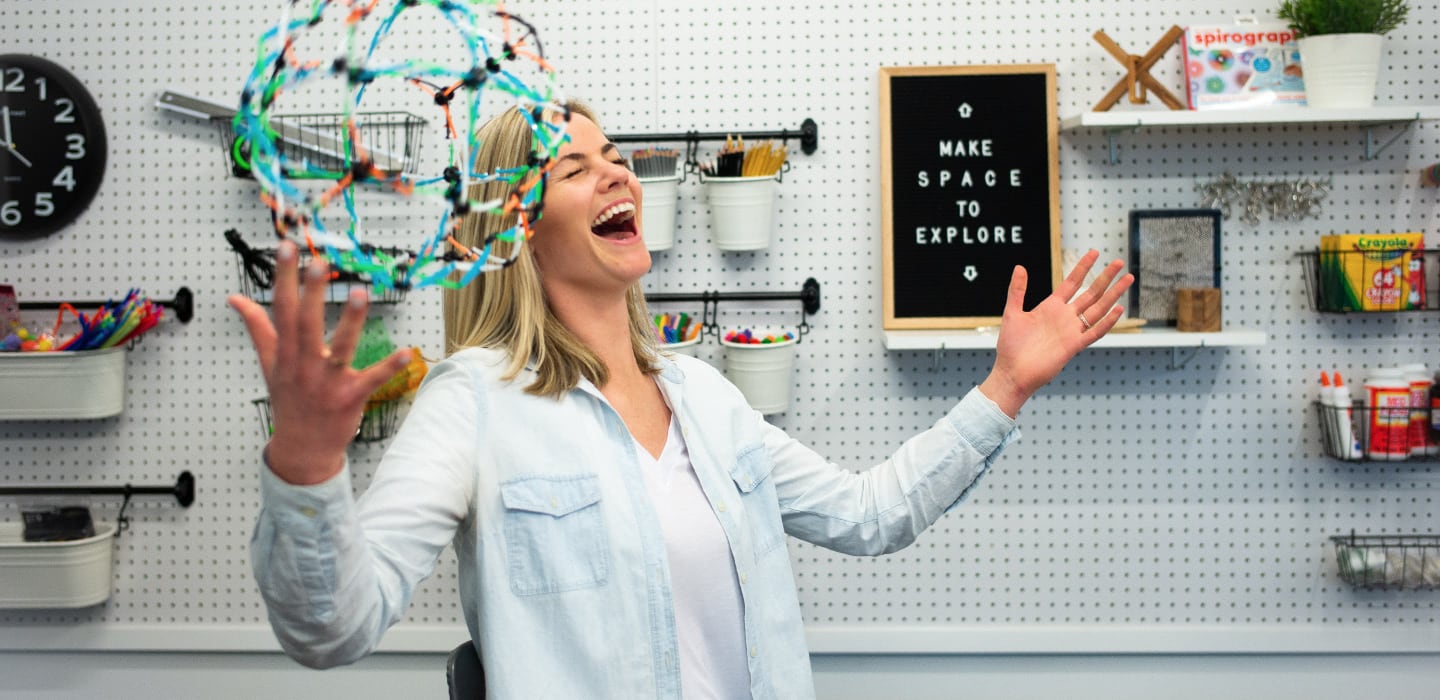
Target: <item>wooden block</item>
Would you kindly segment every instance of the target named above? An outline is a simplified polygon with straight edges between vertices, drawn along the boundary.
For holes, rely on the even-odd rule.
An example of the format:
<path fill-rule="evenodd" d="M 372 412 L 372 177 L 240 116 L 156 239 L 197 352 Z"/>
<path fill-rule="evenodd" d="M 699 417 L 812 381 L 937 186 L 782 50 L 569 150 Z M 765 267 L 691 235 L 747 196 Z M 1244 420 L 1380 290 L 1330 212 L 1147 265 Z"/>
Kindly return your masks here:
<path fill-rule="evenodd" d="M 1221 328 L 1221 290 L 1217 288 L 1183 288 L 1177 290 L 1177 330 L 1183 332 L 1219 332 Z"/>

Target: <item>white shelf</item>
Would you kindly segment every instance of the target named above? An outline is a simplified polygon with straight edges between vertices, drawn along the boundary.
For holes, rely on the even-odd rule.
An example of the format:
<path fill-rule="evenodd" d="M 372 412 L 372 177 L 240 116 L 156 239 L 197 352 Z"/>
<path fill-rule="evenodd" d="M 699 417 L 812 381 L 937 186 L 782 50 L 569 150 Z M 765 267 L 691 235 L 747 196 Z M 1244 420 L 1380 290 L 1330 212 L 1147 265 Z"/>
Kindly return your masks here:
<path fill-rule="evenodd" d="M 1095 128 L 1105 130 L 1108 143 L 1108 163 L 1117 163 L 1115 136 L 1118 132 L 1138 130 L 1145 127 L 1176 126 L 1210 126 L 1272 124 L 1312 124 L 1329 123 L 1362 125 L 1366 127 L 1363 158 L 1370 161 L 1401 137 L 1415 121 L 1440 119 L 1440 106 L 1417 105 L 1413 106 L 1383 106 L 1364 109 L 1318 109 L 1306 107 L 1276 107 L 1272 108 L 1194 111 L 1188 110 L 1146 110 L 1087 112 L 1062 119 L 1060 129 L 1066 131 Z M 1402 124 L 1406 126 L 1383 144 L 1376 144 L 1372 127 L 1387 124 Z"/>
<path fill-rule="evenodd" d="M 1425 105 L 1421 106 L 1383 106 L 1366 109 L 1316 109 L 1305 107 L 1193 111 L 1189 110 L 1142 110 L 1095 112 L 1087 112 L 1062 119 L 1060 130 L 1087 128 L 1127 129 L 1154 126 L 1193 126 L 1298 123 L 1332 123 L 1375 124 L 1440 119 L 1440 106 Z"/>
<path fill-rule="evenodd" d="M 1266 332 L 1240 329 L 1204 333 L 1196 332 L 1180 332 L 1172 328 L 1143 328 L 1137 332 L 1110 333 L 1095 343 L 1091 348 L 1185 348 L 1251 346 L 1264 345 L 1267 341 Z M 994 350 L 997 335 L 994 331 L 955 330 L 894 330 L 883 332 L 886 350 Z"/>

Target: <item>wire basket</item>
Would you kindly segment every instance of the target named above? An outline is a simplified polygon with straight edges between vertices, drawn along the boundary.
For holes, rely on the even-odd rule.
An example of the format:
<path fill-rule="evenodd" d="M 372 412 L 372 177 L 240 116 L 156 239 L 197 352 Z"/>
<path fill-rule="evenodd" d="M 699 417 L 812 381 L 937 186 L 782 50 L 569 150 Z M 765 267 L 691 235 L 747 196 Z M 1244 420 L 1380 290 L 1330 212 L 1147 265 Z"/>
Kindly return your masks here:
<path fill-rule="evenodd" d="M 372 402 L 367 405 L 361 422 L 352 443 L 370 443 L 385 440 L 392 436 L 396 428 L 400 399 L 381 402 Z M 273 425 L 268 396 L 251 401 L 257 410 L 261 423 L 263 436 L 267 439 L 273 434 Z"/>
<path fill-rule="evenodd" d="M 1431 413 L 1430 409 L 1367 407 L 1358 402 L 1350 408 L 1329 405 L 1316 401 L 1314 405 L 1318 414 L 1325 453 L 1331 457 L 1347 461 L 1433 461 L 1440 457 L 1440 435 L 1431 429 Z"/>
<path fill-rule="evenodd" d="M 285 162 L 291 165 L 281 174 L 287 178 L 341 179 L 348 171 L 346 154 L 348 123 L 345 114 L 280 115 L 271 120 L 277 146 Z M 403 112 L 373 112 L 354 115 L 359 143 L 373 161 L 375 166 L 387 175 L 413 174 L 417 171 L 422 135 L 427 122 L 418 116 Z M 212 119 L 219 133 L 226 167 L 235 177 L 250 177 L 250 148 L 246 141 L 237 138 L 231 119 Z"/>
<path fill-rule="evenodd" d="M 1364 588 L 1394 590 L 1432 590 L 1440 587 L 1440 535 L 1357 535 L 1353 534 L 1332 536 L 1340 578 L 1350 584 Z"/>
<path fill-rule="evenodd" d="M 251 248 L 233 228 L 224 234 L 237 256 L 237 268 L 241 293 L 261 304 L 271 304 L 277 248 Z M 376 290 L 367 275 L 341 270 L 332 270 L 332 278 L 328 287 L 326 301 L 330 303 L 345 303 L 352 288 L 369 288 L 371 292 L 370 304 L 396 304 L 404 300 L 407 290 L 404 286 L 405 279 L 398 279 L 399 285 L 383 287 Z M 408 251 L 398 248 L 369 246 L 368 250 L 382 252 L 393 257 L 402 258 L 412 257 Z M 299 251 L 299 266 L 303 271 L 313 254 L 301 245 Z"/>
<path fill-rule="evenodd" d="M 1440 250 L 1424 249 L 1376 253 L 1361 251 L 1304 251 L 1296 254 L 1303 264 L 1307 293 L 1315 310 L 1323 312 L 1391 312 L 1436 310 L 1440 307 Z M 1353 291 L 1355 283 L 1359 283 L 1360 291 Z"/>

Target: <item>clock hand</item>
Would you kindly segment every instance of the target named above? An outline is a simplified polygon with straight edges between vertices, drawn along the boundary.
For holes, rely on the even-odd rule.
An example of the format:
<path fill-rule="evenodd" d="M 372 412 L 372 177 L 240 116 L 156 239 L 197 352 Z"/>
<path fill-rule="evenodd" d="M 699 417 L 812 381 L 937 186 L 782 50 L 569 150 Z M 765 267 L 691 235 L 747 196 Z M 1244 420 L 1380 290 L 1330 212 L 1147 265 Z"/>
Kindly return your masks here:
<path fill-rule="evenodd" d="M 14 156 L 28 167 L 33 167 L 32 163 L 17 151 L 13 142 L 10 121 L 10 115 L 8 106 L 0 107 L 0 116 L 3 116 L 3 137 L 5 148 Z"/>
<path fill-rule="evenodd" d="M 7 143 L 5 145 L 7 151 L 9 151 L 14 157 L 22 162 L 26 167 L 33 167 L 33 164 L 16 150 L 11 144 Z"/>

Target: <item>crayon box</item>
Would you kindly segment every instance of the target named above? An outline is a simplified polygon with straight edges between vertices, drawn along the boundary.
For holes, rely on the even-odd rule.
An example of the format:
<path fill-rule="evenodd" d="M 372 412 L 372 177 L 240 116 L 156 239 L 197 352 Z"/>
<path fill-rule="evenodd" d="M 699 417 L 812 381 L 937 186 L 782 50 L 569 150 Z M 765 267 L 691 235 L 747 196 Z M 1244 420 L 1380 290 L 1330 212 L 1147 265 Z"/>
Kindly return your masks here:
<path fill-rule="evenodd" d="M 1395 311 L 1424 309 L 1426 296 L 1422 232 L 1380 234 L 1342 234 L 1322 236 L 1320 250 L 1320 311 Z"/>
<path fill-rule="evenodd" d="M 1272 21 L 1229 24 L 1211 24 L 1191 26 L 1186 30 L 1183 41 L 1188 107 L 1193 110 L 1206 110 L 1284 106 L 1305 106 L 1304 84 L 1299 52 L 1293 31 L 1285 23 Z"/>

